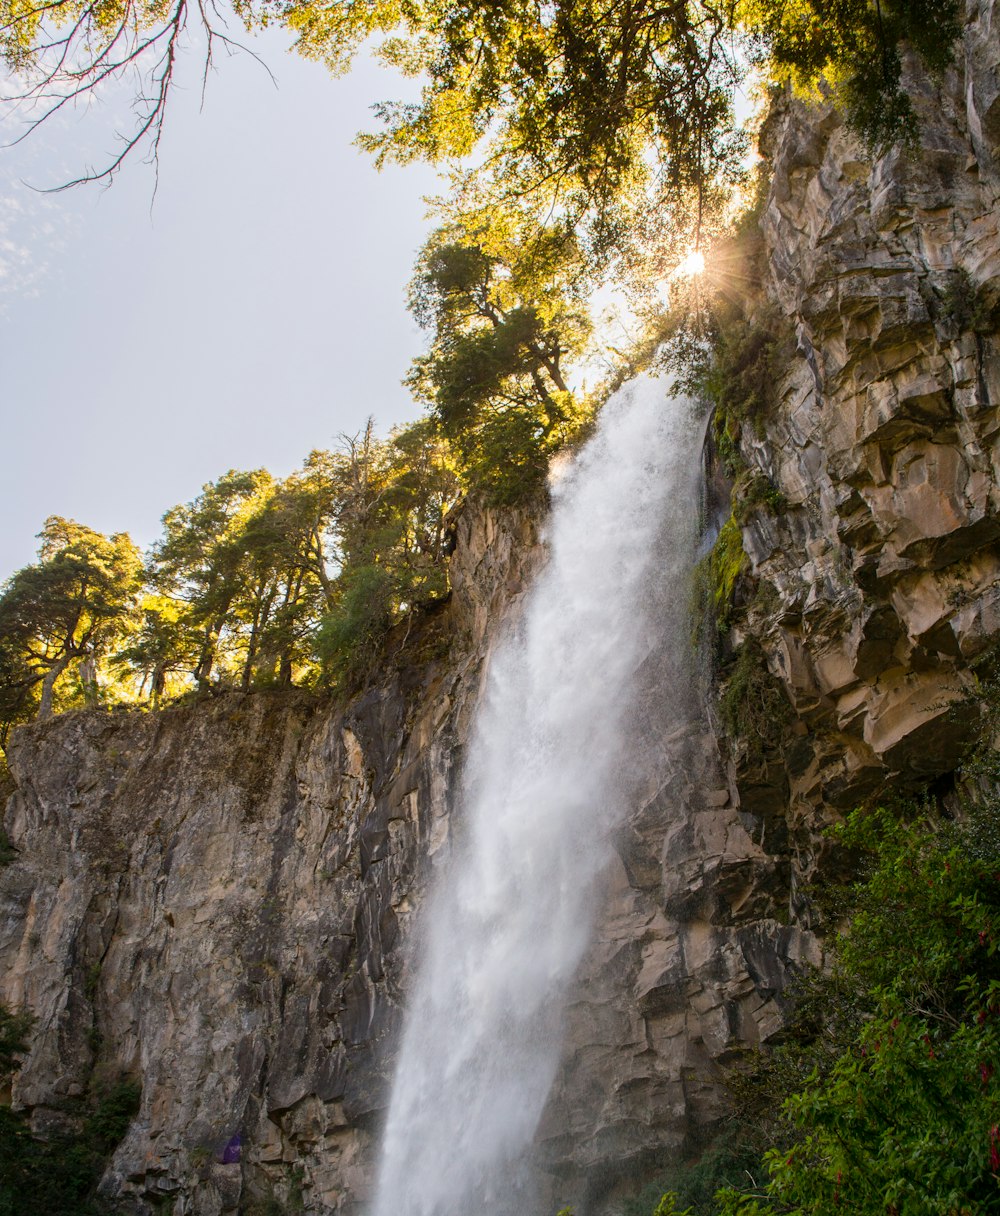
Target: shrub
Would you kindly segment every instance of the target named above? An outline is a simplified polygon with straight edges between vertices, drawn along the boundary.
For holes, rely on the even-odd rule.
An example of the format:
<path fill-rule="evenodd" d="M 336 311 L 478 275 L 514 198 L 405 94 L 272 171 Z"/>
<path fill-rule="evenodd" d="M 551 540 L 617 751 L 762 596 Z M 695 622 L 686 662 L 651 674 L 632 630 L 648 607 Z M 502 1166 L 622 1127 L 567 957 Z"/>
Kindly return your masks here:
<path fill-rule="evenodd" d="M 395 582 L 390 572 L 380 565 L 370 564 L 351 569 L 339 605 L 323 618 L 316 636 L 316 650 L 327 674 L 334 682 L 356 683 L 369 672 L 377 657 L 393 619 Z"/>
<path fill-rule="evenodd" d="M 17 1057 L 28 1051 L 28 1037 L 34 1022 L 33 1016 L 28 1011 L 12 1012 L 0 1003 L 0 1079 L 10 1074 L 18 1066 Z"/>
<path fill-rule="evenodd" d="M 832 1216 L 844 1210 L 862 1213 L 1000 1213 L 1000 1084 L 996 1075 L 1000 1064 L 1000 800 L 994 796 L 973 810 L 964 825 L 942 821 L 912 807 L 907 818 L 886 810 L 856 813 L 836 835 L 862 859 L 864 878 L 854 887 L 855 905 L 849 930 L 837 939 L 833 971 L 810 978 L 811 1000 L 801 1002 L 792 1031 L 793 1042 L 775 1054 L 763 1073 L 772 1106 L 784 1097 L 783 1123 L 766 1158 L 769 1175 L 762 1195 L 734 1187 L 720 1196 L 720 1211 L 728 1216 L 754 1216 L 774 1210 Z"/>
<path fill-rule="evenodd" d="M 740 481 L 734 491 L 733 517 L 740 524 L 744 524 L 756 508 L 761 508 L 771 514 L 778 514 L 785 510 L 788 504 L 785 495 L 778 489 L 767 475 L 758 469 Z"/>
<path fill-rule="evenodd" d="M 712 1146 L 694 1163 L 669 1166 L 657 1181 L 648 1185 L 639 1196 L 623 1203 L 621 1216 L 645 1216 L 676 1212 L 680 1216 L 677 1205 L 693 1216 L 711 1216 L 716 1210 L 714 1199 L 717 1192 L 724 1187 L 738 1185 L 748 1170 L 758 1170 L 760 1163 L 760 1153 L 737 1140 Z"/>
<path fill-rule="evenodd" d="M 45 1137 L 34 1134 L 26 1116 L 0 1105 L 0 1216 L 103 1216 L 106 1209 L 95 1197 L 95 1188 L 109 1155 L 124 1136 L 130 1121 L 139 1108 L 140 1089 L 136 1084 L 126 1080 L 92 1095 L 89 1103 L 67 1108 L 66 1114 L 77 1122 L 79 1131 L 61 1131 Z M 0 1004 L 0 1076 L 8 1075 L 19 1066 L 19 1057 L 27 1051 L 34 1019 L 27 1011 L 12 1012 Z"/>
<path fill-rule="evenodd" d="M 780 681 L 770 673 L 762 647 L 754 638 L 748 638 L 738 650 L 719 702 L 723 722 L 730 737 L 743 742 L 751 754 L 759 754 L 780 744 L 792 715 L 792 710 Z"/>
<path fill-rule="evenodd" d="M 763 429 L 763 422 L 776 403 L 776 391 L 785 354 L 787 321 L 771 306 L 764 305 L 748 314 L 743 312 L 743 305 L 723 300 L 717 308 L 711 344 L 712 357 L 703 379 L 703 388 L 722 414 L 740 421 L 750 421 L 759 434 Z"/>

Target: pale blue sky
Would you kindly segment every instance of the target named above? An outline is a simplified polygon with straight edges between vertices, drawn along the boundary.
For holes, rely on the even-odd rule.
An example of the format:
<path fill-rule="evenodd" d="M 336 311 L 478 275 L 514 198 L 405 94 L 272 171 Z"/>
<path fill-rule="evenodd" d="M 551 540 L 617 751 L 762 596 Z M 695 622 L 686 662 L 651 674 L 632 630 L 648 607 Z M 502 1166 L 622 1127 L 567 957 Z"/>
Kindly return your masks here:
<path fill-rule="evenodd" d="M 34 194 L 20 179 L 44 186 L 65 180 L 85 166 L 95 139 L 107 146 L 123 101 L 107 98 L 83 120 L 68 118 L 15 150 L 0 150 L 0 381 L 4 449 L 0 487 L 0 579 L 34 558 L 35 534 L 48 514 L 67 515 L 104 532 L 127 530 L 143 545 L 155 538 L 161 513 L 231 467 L 266 466 L 278 475 L 291 471 L 307 453 L 361 427 L 370 412 L 382 431 L 419 413 L 399 381 L 423 340 L 403 303 L 415 253 L 430 227 L 421 198 L 437 189 L 432 172 L 418 165 L 376 173 L 369 158 L 350 145 L 374 101 L 402 93 L 400 80 L 366 62 L 347 79 L 332 80 L 322 67 L 285 54 L 276 35 L 264 47 L 280 88 L 247 56 L 220 60 L 201 113 L 194 78 L 168 118 L 155 203 L 151 168 L 133 163 L 107 191 L 93 185 L 57 195 Z"/>

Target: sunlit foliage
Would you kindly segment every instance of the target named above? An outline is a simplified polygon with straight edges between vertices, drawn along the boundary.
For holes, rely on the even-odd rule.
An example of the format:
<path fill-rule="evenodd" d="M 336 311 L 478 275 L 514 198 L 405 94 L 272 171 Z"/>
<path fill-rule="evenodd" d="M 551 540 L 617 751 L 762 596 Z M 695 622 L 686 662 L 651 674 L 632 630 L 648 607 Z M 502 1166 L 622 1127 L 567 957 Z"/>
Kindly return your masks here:
<path fill-rule="evenodd" d="M 147 700 L 152 704 L 193 691 L 323 685 L 366 675 L 391 626 L 447 595 L 448 514 L 460 494 L 460 483 L 446 442 L 426 418 L 379 441 L 370 423 L 362 435 L 346 438 L 338 450 L 313 452 L 300 470 L 279 481 L 263 470 L 226 473 L 194 499 L 165 513 L 162 534 L 145 561 L 125 535 L 108 538 L 72 522 L 54 518 L 45 524 L 38 563 L 15 573 L 0 594 L 0 715 L 5 739 L 11 725 L 57 708 Z"/>
<path fill-rule="evenodd" d="M 42 530 L 38 562 L 19 571 L 8 580 L 0 594 L 0 719 L 3 723 L 3 738 L 10 724 L 38 712 L 43 718 L 52 712 L 57 680 L 75 674 L 81 701 L 94 701 L 97 695 L 96 666 L 132 625 L 141 583 L 141 555 L 125 533 L 108 538 L 71 520 L 50 516 Z"/>
<path fill-rule="evenodd" d="M 457 5 L 447 0 L 231 0 L 230 21 L 224 6 L 123 0 L 0 0 L 0 53 L 35 105 L 34 121 L 126 72 L 138 75 L 134 126 L 113 162 L 89 176 L 113 175 L 132 146 L 157 144 L 184 34 L 199 26 L 209 67 L 216 44 L 230 45 L 237 22 L 251 31 L 275 22 L 290 29 L 301 52 L 345 72 L 361 47 L 374 47 L 386 62 L 423 83 L 419 102 L 379 106 L 380 128 L 361 139 L 380 159 L 452 163 L 458 194 L 484 190 L 493 201 L 533 198 L 536 211 L 553 204 L 585 233 L 592 254 L 621 238 L 642 206 L 694 187 L 698 196 L 738 175 L 745 145 L 734 120 L 734 94 L 752 47 L 766 70 L 811 89 L 824 79 L 841 94 L 859 130 L 876 141 L 904 134 L 913 113 L 899 81 L 903 49 L 910 45 L 935 70 L 947 64 L 959 26 L 958 0 L 606 0 L 478 1 Z"/>
<path fill-rule="evenodd" d="M 315 647 L 327 679 L 352 684 L 366 677 L 381 650 L 388 630 L 423 607 L 428 607 L 446 597 L 448 586 L 446 557 L 451 543 L 448 517 L 460 494 L 460 482 L 447 444 L 427 419 L 394 434 L 386 445 L 374 442 L 369 428 L 361 441 L 350 444 L 345 453 L 339 534 L 342 538 L 336 584 L 321 621 Z"/>
<path fill-rule="evenodd" d="M 590 330 L 585 300 L 586 281 L 574 232 L 566 223 L 538 229 L 527 222 L 515 225 L 508 214 L 503 222 L 495 215 L 480 217 L 476 225 L 457 223 L 437 231 L 422 251 L 410 292 L 410 306 L 419 323 L 431 332 L 430 350 L 416 360 L 408 380 L 417 397 L 427 402 L 444 435 L 453 443 L 469 481 L 495 501 L 511 501 L 535 490 L 544 479 L 550 455 L 577 433 L 589 410 L 568 385 L 566 363 L 583 352 Z"/>

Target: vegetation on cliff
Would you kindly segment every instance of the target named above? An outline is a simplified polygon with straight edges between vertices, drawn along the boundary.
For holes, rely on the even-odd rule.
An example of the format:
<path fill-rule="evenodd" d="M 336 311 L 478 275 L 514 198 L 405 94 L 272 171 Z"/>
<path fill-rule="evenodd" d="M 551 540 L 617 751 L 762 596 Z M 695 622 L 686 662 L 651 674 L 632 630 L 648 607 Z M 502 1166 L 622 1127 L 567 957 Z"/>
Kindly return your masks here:
<path fill-rule="evenodd" d="M 303 53 L 344 71 L 363 44 L 423 84 L 419 103 L 381 107 L 381 130 L 360 140 L 381 159 L 425 159 L 450 166 L 451 193 L 438 207 L 443 222 L 420 254 L 411 290 L 411 308 L 430 339 L 407 381 L 428 410 L 427 418 L 381 442 L 368 430 L 334 452 L 313 452 L 300 471 L 279 481 L 263 470 L 229 472 L 164 517 L 164 533 L 143 562 L 126 535 L 103 537 L 72 520 L 49 519 L 37 563 L 15 574 L 0 594 L 0 730 L 54 708 L 176 695 L 192 688 L 343 684 L 363 677 L 390 628 L 447 592 L 448 514 L 463 493 L 507 504 L 537 492 L 552 454 L 584 431 L 602 394 L 579 386 L 599 357 L 613 385 L 664 338 L 658 289 L 667 268 L 724 223 L 732 190 L 746 179 L 746 142 L 733 117 L 734 92 L 752 62 L 766 77 L 841 96 L 857 127 L 874 143 L 905 135 L 913 116 L 899 74 L 907 45 L 936 70 L 947 64 L 958 25 L 958 0 L 821 5 L 815 0 L 584 4 L 333 3 L 240 3 L 233 13 L 250 31 L 276 21 L 293 32 Z M 113 162 L 92 176 L 112 177 L 132 146 L 157 142 L 189 13 L 185 3 L 139 7 L 113 0 L 58 0 L 40 5 L 0 0 L 0 54 L 34 104 L 30 125 L 136 65 L 147 76 L 136 103 L 137 127 Z M 747 285 L 723 244 L 715 252 L 716 273 L 690 299 L 673 284 L 674 310 L 690 317 L 674 338 L 698 364 L 700 387 L 717 397 L 720 446 L 735 460 L 735 430 L 761 416 L 783 337 L 775 324 L 746 312 Z M 632 315 L 650 326 L 623 351 L 595 331 L 591 300 L 611 282 L 629 295 Z M 209 54 L 231 40 L 215 8 L 199 8 Z M 715 561 L 717 600 L 733 577 L 733 561 Z"/>
<path fill-rule="evenodd" d="M 206 487 L 197 499 L 166 512 L 163 534 L 144 559 L 126 535 L 107 538 L 73 522 L 53 517 L 44 526 L 38 562 L 14 574 L 0 595 L 0 743 L 12 724 L 55 709 L 147 699 L 153 704 L 192 689 L 312 686 L 362 674 L 373 655 L 373 640 L 409 612 L 446 594 L 445 558 L 449 542 L 448 515 L 461 487 L 448 446 L 428 422 L 421 421 L 379 442 L 370 427 L 334 452 L 312 452 L 300 471 L 278 480 L 263 470 L 231 471 Z"/>
<path fill-rule="evenodd" d="M 62 1114 L 63 1125 L 43 1135 L 34 1134 L 27 1116 L 0 1105 L 0 1216 L 32 1216 L 43 1212 L 52 1216 L 108 1216 L 114 1208 L 97 1195 L 97 1186 L 111 1153 L 124 1136 L 139 1104 L 139 1088 L 127 1081 L 95 1093 L 83 1101 L 68 1102 Z"/>
<path fill-rule="evenodd" d="M 844 927 L 830 943 L 830 966 L 802 976 L 781 1045 L 751 1057 L 729 1078 L 736 1104 L 724 1137 L 694 1168 L 676 1170 L 663 1181 L 670 1189 L 656 1208 L 658 1214 L 689 1209 L 693 1216 L 764 1216 L 771 1213 L 824 1215 L 845 1211 L 896 1216 L 932 1212 L 959 1216 L 1000 1211 L 1000 754 L 995 747 L 998 718 L 996 688 L 987 683 L 981 746 L 965 766 L 960 813 L 944 812 L 930 799 L 859 810 L 832 833 L 859 876 L 848 886 L 814 892 L 830 918 Z M 648 1191 L 644 1201 L 630 1205 L 625 1216 L 642 1216 L 657 1204 Z"/>
<path fill-rule="evenodd" d="M 139 1106 L 140 1088 L 128 1080 L 109 1085 L 92 1084 L 86 1098 L 64 1100 L 61 1109 L 51 1114 L 49 1130 L 42 1136 L 33 1131 L 29 1117 L 0 1104 L 0 1216 L 32 1216 L 43 1212 L 51 1216 L 100 1216 L 110 1210 L 96 1195 L 97 1185 L 111 1152 L 122 1139 Z M 34 1020 L 27 1012 L 12 1013 L 0 1004 L 0 1088 L 8 1084 L 29 1049 Z"/>

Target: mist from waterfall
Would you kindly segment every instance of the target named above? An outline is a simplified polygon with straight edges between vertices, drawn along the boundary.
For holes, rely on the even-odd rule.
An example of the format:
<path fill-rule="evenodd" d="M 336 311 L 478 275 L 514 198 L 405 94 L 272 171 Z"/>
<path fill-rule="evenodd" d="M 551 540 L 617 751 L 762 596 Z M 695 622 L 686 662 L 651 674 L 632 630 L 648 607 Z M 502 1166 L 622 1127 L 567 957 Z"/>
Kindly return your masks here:
<path fill-rule="evenodd" d="M 494 656 L 467 756 L 452 854 L 424 908 L 417 961 L 382 1149 L 373 1216 L 529 1216 L 533 1212 L 527 1156 L 559 1064 L 566 994 L 590 940 L 601 883 L 612 849 L 610 834 L 625 815 L 637 673 L 647 658 L 665 647 L 680 656 L 690 650 L 687 605 L 697 524 L 701 426 L 689 402 L 672 396 L 666 381 L 642 377 L 621 389 L 603 409 L 597 430 L 555 487 L 547 538 L 550 554 L 513 629 Z M 676 686 L 661 695 L 686 703 L 688 689 Z"/>

